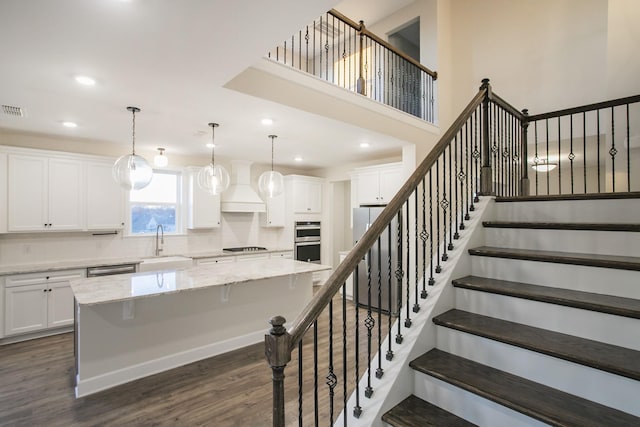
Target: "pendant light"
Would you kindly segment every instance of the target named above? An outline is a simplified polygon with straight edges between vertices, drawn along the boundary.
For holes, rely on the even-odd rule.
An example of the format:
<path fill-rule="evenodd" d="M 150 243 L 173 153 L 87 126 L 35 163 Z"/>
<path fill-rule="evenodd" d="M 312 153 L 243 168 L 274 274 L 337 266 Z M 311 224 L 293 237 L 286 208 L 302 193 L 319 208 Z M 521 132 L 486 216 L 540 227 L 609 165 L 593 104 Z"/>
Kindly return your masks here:
<path fill-rule="evenodd" d="M 208 124 L 212 129 L 212 148 L 211 163 L 200 170 L 197 176 L 197 180 L 199 187 L 213 195 L 218 195 L 224 191 L 229 187 L 230 181 L 229 174 L 225 168 L 219 164 L 215 164 L 215 144 L 214 140 L 215 136 L 215 128 L 220 125 L 216 123 L 210 123 Z"/>
<path fill-rule="evenodd" d="M 267 136 L 271 139 L 271 171 L 266 171 L 260 175 L 258 185 L 260 193 L 265 197 L 272 198 L 282 194 L 284 187 L 284 182 L 282 174 L 274 170 L 274 139 L 278 137 L 274 135 Z"/>
<path fill-rule="evenodd" d="M 158 148 L 158 154 L 155 155 L 154 160 L 154 165 L 157 167 L 166 167 L 168 164 L 168 158 L 165 153 L 165 149 L 163 148 Z"/>
<path fill-rule="evenodd" d="M 127 190 L 138 190 L 147 186 L 151 181 L 153 174 L 153 170 L 147 161 L 142 157 L 135 154 L 135 114 L 141 110 L 139 108 L 130 106 L 126 109 L 132 112 L 132 153 L 124 155 L 117 159 L 113 167 L 112 172 L 115 181 Z"/>

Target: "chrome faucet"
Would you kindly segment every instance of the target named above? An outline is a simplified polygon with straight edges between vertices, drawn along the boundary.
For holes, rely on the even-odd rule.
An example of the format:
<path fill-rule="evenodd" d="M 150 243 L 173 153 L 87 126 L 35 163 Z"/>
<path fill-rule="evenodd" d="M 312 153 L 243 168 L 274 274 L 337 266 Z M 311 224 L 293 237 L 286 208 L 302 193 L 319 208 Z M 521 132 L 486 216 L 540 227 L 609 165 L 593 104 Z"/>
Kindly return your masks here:
<path fill-rule="evenodd" d="M 164 249 L 160 246 L 164 244 L 164 230 L 162 224 L 158 224 L 156 230 L 156 243 L 155 256 L 159 256 L 163 250 Z M 161 236 L 159 241 L 159 232 L 161 232 Z"/>

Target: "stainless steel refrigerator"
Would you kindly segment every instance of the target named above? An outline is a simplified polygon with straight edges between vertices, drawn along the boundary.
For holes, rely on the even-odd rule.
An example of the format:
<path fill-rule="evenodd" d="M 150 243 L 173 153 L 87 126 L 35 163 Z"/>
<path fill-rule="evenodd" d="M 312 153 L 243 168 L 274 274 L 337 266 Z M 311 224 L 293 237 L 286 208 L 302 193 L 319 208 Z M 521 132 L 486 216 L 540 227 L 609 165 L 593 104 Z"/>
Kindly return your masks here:
<path fill-rule="evenodd" d="M 389 238 L 387 229 L 381 234 L 380 257 L 378 257 L 378 246 L 376 242 L 371 250 L 371 264 L 370 268 L 371 286 L 371 307 L 378 309 L 378 273 L 380 273 L 380 280 L 381 302 L 380 307 L 383 311 L 394 315 L 398 315 L 398 298 L 397 281 L 395 277 L 395 271 L 397 264 L 397 217 L 391 223 L 391 252 L 389 252 Z M 357 243 L 385 207 L 362 207 L 353 209 L 353 245 Z M 367 262 L 367 256 L 359 263 L 357 282 L 358 291 L 357 300 L 358 304 L 367 307 L 369 299 L 369 284 Z M 389 257 L 391 257 L 391 273 L 389 269 Z M 391 274 L 391 286 L 389 286 L 389 274 Z M 391 294 L 391 306 L 388 300 Z"/>

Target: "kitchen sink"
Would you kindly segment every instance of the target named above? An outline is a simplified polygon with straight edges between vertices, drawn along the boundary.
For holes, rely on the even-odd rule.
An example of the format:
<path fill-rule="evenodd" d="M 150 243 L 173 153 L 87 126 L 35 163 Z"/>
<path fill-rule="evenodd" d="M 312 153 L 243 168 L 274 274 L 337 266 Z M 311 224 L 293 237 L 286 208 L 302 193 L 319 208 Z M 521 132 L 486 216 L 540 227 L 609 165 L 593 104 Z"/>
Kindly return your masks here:
<path fill-rule="evenodd" d="M 187 268 L 192 266 L 193 262 L 192 258 L 181 256 L 162 256 L 158 257 L 143 258 L 139 265 L 138 272 L 144 272 L 157 271 L 171 269 Z"/>

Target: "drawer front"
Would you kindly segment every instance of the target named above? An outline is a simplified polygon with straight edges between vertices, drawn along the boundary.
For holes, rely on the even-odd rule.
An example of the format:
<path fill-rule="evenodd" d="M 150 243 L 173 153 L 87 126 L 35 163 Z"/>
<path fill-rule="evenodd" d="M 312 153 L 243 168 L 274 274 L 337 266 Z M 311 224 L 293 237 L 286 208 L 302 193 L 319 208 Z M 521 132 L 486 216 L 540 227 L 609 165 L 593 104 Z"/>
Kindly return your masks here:
<path fill-rule="evenodd" d="M 5 277 L 5 287 L 12 287 L 39 284 L 48 281 L 67 281 L 85 277 L 86 273 L 86 269 L 79 269 L 75 270 L 68 270 L 48 272 L 31 273 L 19 274 Z"/>
<path fill-rule="evenodd" d="M 196 260 L 196 265 L 212 265 L 224 263 L 231 263 L 235 262 L 235 257 L 231 256 L 227 257 L 224 257 L 206 258 Z"/>

